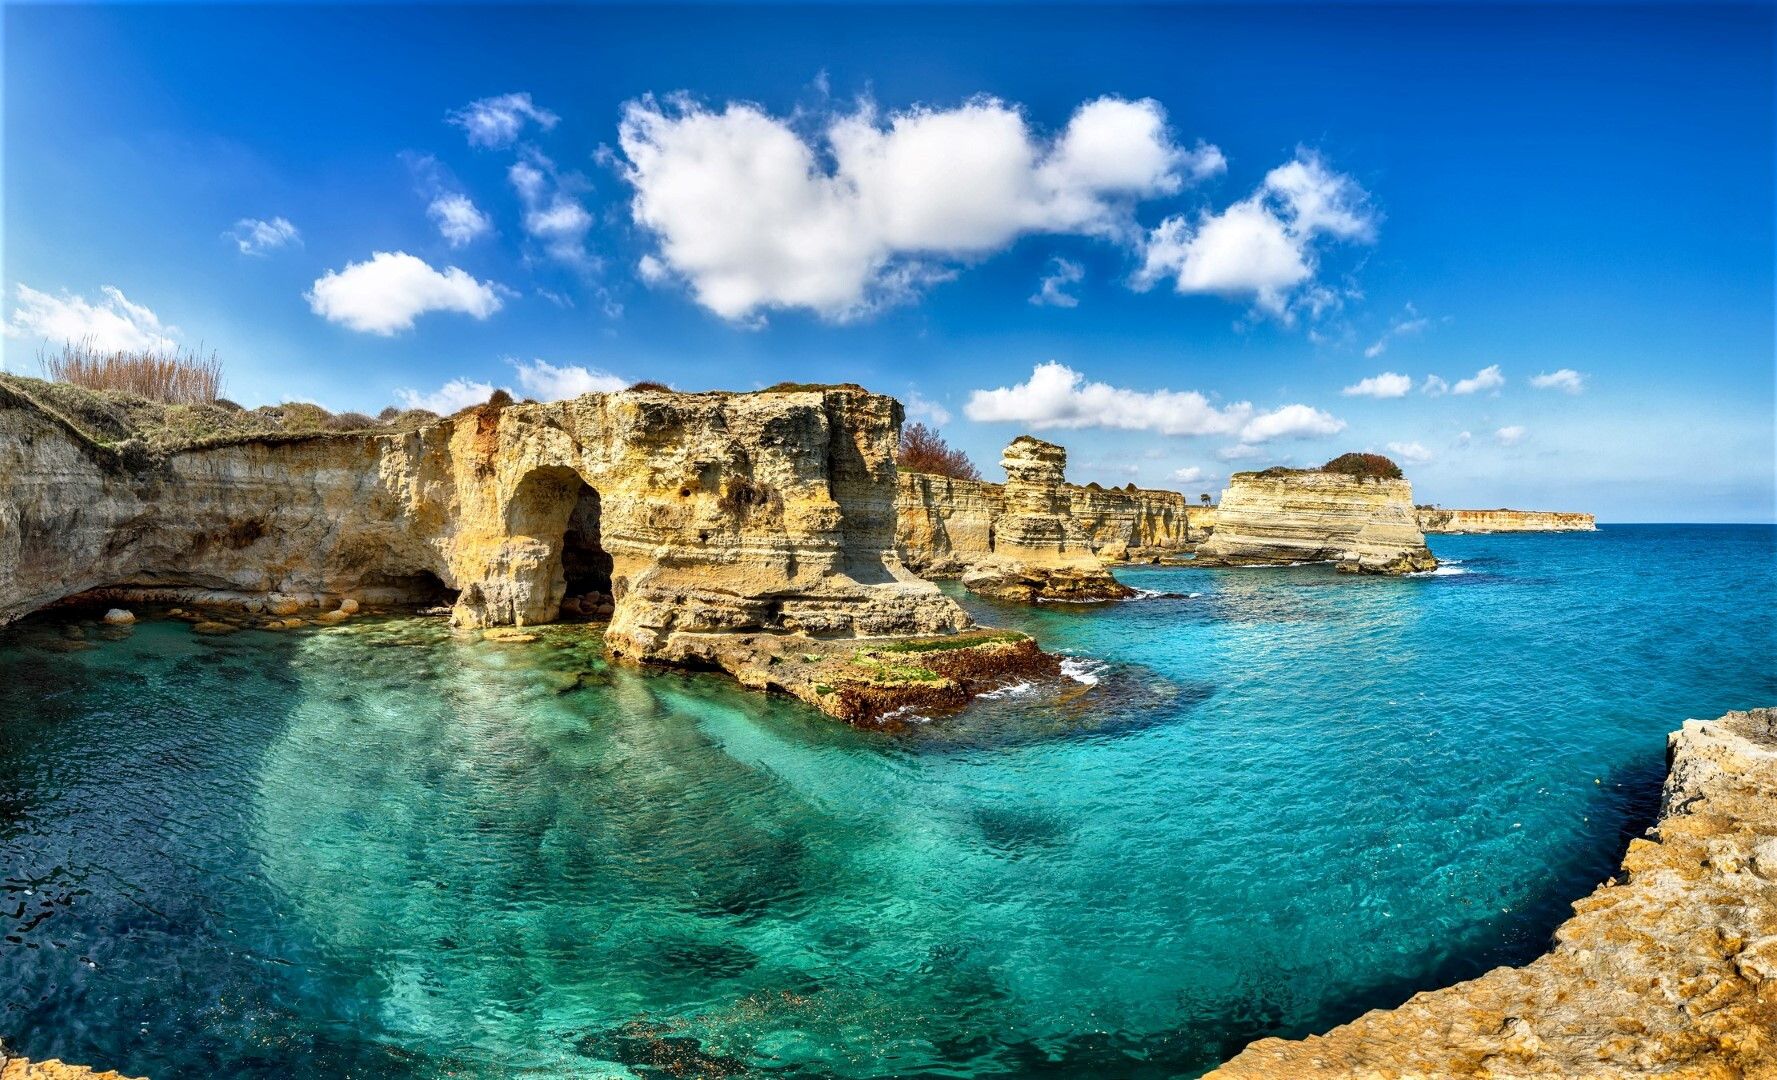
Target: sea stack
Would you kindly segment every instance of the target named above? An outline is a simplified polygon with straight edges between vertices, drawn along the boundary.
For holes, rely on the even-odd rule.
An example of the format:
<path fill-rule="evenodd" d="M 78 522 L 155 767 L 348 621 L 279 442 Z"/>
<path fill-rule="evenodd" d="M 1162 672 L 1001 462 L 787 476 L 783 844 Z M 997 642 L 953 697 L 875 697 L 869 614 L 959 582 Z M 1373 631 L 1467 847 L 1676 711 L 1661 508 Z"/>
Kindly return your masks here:
<path fill-rule="evenodd" d="M 1025 435 L 1008 444 L 1000 463 L 1008 475 L 1003 490 L 1003 509 L 992 525 L 992 556 L 979 562 L 961 576 L 965 587 L 984 596 L 1018 601 L 1053 600 L 1085 601 L 1123 598 L 1134 591 L 1116 581 L 1094 553 L 1089 538 L 1071 513 L 1071 499 L 1065 484 L 1066 448 Z"/>
<path fill-rule="evenodd" d="M 1195 565 L 1232 567 L 1331 561 L 1341 573 L 1398 574 L 1431 570 L 1437 566 L 1420 530 L 1410 484 L 1391 460 L 1374 454 L 1346 454 L 1317 469 L 1274 468 L 1233 474 L 1216 511 L 1214 533 L 1199 547 Z"/>

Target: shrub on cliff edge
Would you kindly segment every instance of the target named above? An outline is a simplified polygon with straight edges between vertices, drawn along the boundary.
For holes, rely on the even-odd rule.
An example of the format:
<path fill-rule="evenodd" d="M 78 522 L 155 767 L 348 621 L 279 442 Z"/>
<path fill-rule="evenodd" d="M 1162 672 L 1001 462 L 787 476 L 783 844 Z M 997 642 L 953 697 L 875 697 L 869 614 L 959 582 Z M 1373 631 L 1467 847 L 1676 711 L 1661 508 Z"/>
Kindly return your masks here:
<path fill-rule="evenodd" d="M 1333 459 L 1322 466 L 1322 472 L 1339 473 L 1369 479 L 1402 479 L 1403 474 L 1399 466 L 1386 456 L 1370 453 L 1346 453 Z"/>
<path fill-rule="evenodd" d="M 905 427 L 901 434 L 897 455 L 897 466 L 902 469 L 945 476 L 955 479 L 978 481 L 981 475 L 965 453 L 949 446 L 937 431 L 919 422 Z"/>

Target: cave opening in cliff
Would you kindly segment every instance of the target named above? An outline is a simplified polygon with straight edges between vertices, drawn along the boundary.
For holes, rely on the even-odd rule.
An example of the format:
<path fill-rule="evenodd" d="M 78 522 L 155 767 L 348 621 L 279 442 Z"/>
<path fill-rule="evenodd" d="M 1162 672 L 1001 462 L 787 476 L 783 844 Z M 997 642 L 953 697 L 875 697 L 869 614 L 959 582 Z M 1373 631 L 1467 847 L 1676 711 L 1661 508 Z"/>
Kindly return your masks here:
<path fill-rule="evenodd" d="M 602 545 L 601 495 L 575 471 L 563 467 L 543 467 L 530 472 L 520 484 L 508 508 L 507 522 L 512 535 L 528 537 L 547 546 L 550 554 L 541 569 L 550 578 L 559 573 L 564 586 L 563 609 L 568 614 L 601 614 L 596 608 L 613 597 L 612 558 Z"/>

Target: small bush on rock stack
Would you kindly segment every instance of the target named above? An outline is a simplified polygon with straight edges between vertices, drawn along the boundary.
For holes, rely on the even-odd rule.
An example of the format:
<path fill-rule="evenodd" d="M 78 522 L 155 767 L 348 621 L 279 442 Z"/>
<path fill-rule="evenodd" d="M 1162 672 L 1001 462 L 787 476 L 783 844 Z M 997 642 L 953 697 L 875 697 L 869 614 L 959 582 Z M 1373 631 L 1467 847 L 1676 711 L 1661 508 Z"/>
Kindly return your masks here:
<path fill-rule="evenodd" d="M 1347 453 L 1334 458 L 1322 467 L 1323 472 L 1339 473 L 1369 479 L 1399 479 L 1403 477 L 1401 469 L 1390 458 L 1372 453 Z"/>

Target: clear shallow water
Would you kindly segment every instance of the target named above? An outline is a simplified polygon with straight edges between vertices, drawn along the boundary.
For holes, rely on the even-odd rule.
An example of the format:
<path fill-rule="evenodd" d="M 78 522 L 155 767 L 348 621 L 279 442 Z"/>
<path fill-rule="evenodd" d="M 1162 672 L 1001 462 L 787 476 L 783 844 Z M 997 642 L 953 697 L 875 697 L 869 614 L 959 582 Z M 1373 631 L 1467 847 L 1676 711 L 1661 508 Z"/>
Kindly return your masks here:
<path fill-rule="evenodd" d="M 195 637 L 183 623 L 145 623 L 119 641 L 88 625 L 87 648 L 68 652 L 63 619 L 0 632 L 0 1032 L 14 1048 L 157 1076 L 1192 1075 L 1265 1033 L 1300 1034 L 1542 950 L 1549 933 L 1652 816 L 1667 731 L 1684 718 L 1777 701 L 1777 533 L 1768 527 L 1614 527 L 1595 535 L 1432 538 L 1452 572 L 1409 580 L 1344 579 L 1323 567 L 1235 571 L 1130 569 L 1131 585 L 1196 597 L 1021 609 L 967 601 L 984 621 L 1030 630 L 1094 685 L 1004 694 L 960 717 L 894 736 L 851 731 L 794 704 L 739 692 L 718 679 L 608 670 L 583 631 L 560 630 L 534 646 L 453 642 L 435 623 L 409 619 L 308 634 Z"/>

